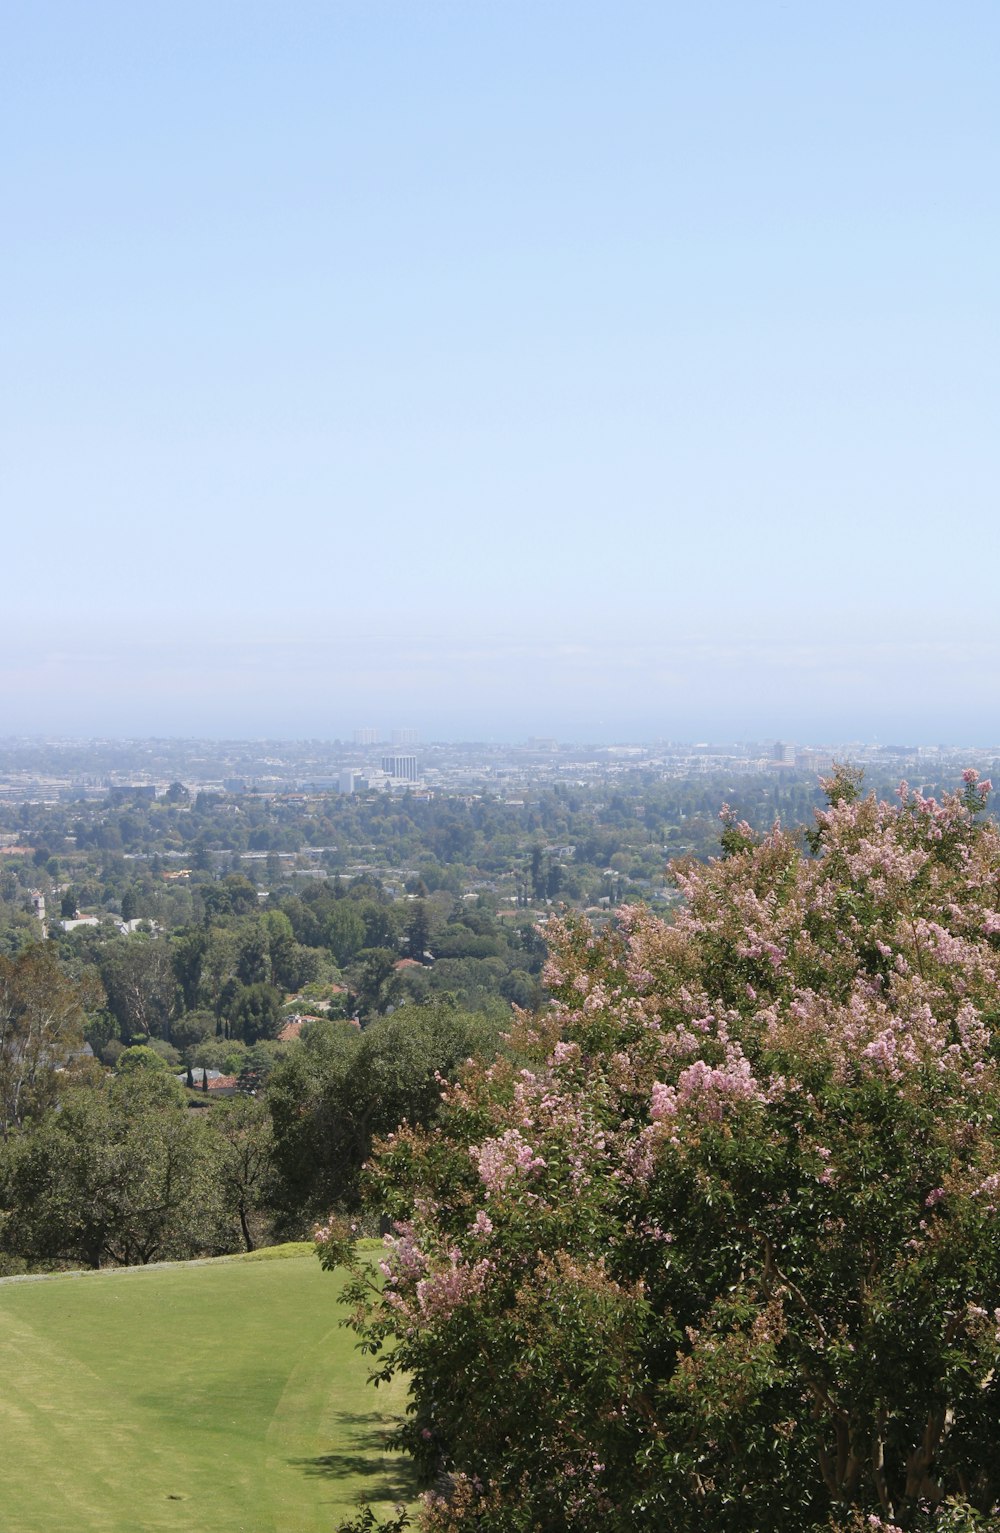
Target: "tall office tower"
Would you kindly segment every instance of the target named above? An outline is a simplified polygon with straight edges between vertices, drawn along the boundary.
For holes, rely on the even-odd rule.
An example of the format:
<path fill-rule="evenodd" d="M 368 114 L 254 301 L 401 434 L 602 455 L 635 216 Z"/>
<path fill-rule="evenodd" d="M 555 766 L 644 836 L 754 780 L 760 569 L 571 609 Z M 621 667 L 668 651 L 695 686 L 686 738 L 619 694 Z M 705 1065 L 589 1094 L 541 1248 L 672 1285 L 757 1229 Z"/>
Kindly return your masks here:
<path fill-rule="evenodd" d="M 418 744 L 418 731 L 414 728 L 401 728 L 391 730 L 391 742 L 394 747 L 403 748 L 412 748 Z"/>
<path fill-rule="evenodd" d="M 353 741 L 355 745 L 364 746 L 370 746 L 377 743 L 380 737 L 380 732 L 374 728 L 360 728 L 353 731 Z"/>
<path fill-rule="evenodd" d="M 392 777 L 410 782 L 417 781 L 417 761 L 415 755 L 405 754 L 394 754 L 382 757 L 382 771 Z"/>

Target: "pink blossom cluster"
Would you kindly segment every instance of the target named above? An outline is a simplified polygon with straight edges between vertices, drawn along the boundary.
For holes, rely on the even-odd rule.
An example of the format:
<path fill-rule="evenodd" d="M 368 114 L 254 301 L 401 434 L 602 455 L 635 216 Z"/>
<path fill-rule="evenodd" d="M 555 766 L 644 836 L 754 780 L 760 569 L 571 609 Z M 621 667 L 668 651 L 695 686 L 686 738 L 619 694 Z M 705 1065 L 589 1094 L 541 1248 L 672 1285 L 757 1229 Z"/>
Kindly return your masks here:
<path fill-rule="evenodd" d="M 979 780 L 979 772 L 973 768 L 968 768 L 963 771 L 962 777 L 968 788 L 975 788 L 980 797 L 984 801 L 988 798 L 993 786 L 990 779 Z"/>
<path fill-rule="evenodd" d="M 476 1163 L 480 1178 L 488 1193 L 496 1193 L 502 1191 L 514 1176 L 526 1177 L 545 1169 L 546 1161 L 525 1141 L 519 1129 L 512 1128 L 495 1138 L 486 1139 L 481 1145 L 471 1147 L 469 1153 Z"/>
<path fill-rule="evenodd" d="M 765 1101 L 765 1094 L 754 1077 L 750 1062 L 735 1045 L 728 1045 L 724 1065 L 714 1067 L 699 1059 L 682 1071 L 676 1087 L 659 1082 L 652 1084 L 650 1115 L 654 1122 L 675 1118 L 683 1109 L 692 1109 L 695 1115 L 707 1120 L 721 1120 L 725 1106 L 738 1102 Z"/>
<path fill-rule="evenodd" d="M 472 1264 L 464 1262 L 460 1251 L 454 1247 L 448 1254 L 448 1265 L 419 1280 L 415 1286 L 415 1294 L 420 1316 L 423 1321 L 449 1318 L 459 1306 L 470 1298 L 481 1293 L 494 1264 L 490 1258 L 483 1258 Z"/>
<path fill-rule="evenodd" d="M 995 1214 L 1000 1206 L 1000 1173 L 990 1173 L 972 1190 L 971 1197 L 983 1200 L 984 1211 L 988 1214 Z"/>
<path fill-rule="evenodd" d="M 918 1056 L 912 1034 L 898 1020 L 894 1021 L 875 1036 L 862 1050 L 860 1059 L 877 1071 L 896 1081 L 901 1080 L 906 1069 L 916 1064 Z"/>
<path fill-rule="evenodd" d="M 420 1244 L 414 1225 L 408 1221 L 397 1221 L 394 1226 L 395 1234 L 383 1236 L 383 1243 L 391 1254 L 391 1261 L 380 1264 L 385 1276 L 412 1278 L 419 1276 L 426 1270 L 428 1259 Z"/>
<path fill-rule="evenodd" d="M 871 892 L 879 898 L 886 897 L 892 884 L 907 886 L 913 882 L 928 862 L 930 854 L 924 847 L 905 848 L 885 835 L 878 838 L 862 838 L 854 851 L 845 853 L 845 863 L 852 879 L 860 883 L 871 881 Z"/>

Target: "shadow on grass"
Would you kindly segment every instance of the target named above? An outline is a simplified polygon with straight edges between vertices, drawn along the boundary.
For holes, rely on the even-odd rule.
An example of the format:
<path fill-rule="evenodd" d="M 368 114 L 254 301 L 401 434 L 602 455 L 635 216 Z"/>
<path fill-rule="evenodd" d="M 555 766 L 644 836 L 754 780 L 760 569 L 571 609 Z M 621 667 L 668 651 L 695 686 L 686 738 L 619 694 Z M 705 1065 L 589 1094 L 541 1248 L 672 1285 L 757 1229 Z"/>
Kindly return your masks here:
<path fill-rule="evenodd" d="M 414 1495 L 414 1479 L 409 1461 L 403 1456 L 386 1460 L 386 1441 L 390 1428 L 378 1412 L 362 1413 L 340 1412 L 335 1421 L 340 1430 L 334 1435 L 349 1439 L 350 1447 L 346 1451 L 332 1452 L 310 1458 L 295 1458 L 288 1461 L 293 1467 L 300 1468 L 305 1475 L 333 1480 L 352 1478 L 371 1480 L 364 1488 L 365 1499 L 371 1501 L 405 1501 Z"/>

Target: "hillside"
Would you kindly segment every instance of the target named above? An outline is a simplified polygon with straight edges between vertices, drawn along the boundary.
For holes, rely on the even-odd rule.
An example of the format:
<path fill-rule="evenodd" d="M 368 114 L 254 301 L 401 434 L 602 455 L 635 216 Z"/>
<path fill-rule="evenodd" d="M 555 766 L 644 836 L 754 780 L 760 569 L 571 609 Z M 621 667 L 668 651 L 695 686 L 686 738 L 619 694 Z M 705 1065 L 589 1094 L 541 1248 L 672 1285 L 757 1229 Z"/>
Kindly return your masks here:
<path fill-rule="evenodd" d="M 386 1504 L 408 1497 L 406 1467 L 383 1450 L 386 1423 L 404 1403 L 400 1389 L 374 1391 L 366 1385 L 366 1363 L 354 1349 L 354 1337 L 339 1326 L 338 1279 L 323 1273 L 311 1254 L 284 1260 L 244 1260 L 123 1270 L 0 1285 L 0 1436 L 4 1444 L 0 1494 L 8 1533 L 135 1533 L 196 1533 L 328 1533 L 362 1495 Z"/>

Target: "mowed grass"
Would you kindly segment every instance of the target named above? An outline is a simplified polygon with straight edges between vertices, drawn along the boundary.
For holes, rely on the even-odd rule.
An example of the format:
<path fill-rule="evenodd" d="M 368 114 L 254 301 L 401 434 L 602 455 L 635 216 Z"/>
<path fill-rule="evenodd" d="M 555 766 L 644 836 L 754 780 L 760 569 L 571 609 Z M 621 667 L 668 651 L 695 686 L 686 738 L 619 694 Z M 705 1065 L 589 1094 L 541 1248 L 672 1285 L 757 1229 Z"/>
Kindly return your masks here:
<path fill-rule="evenodd" d="M 404 1410 L 404 1385 L 375 1390 L 367 1384 L 367 1360 L 355 1350 L 353 1333 L 341 1328 L 340 1275 L 325 1274 L 311 1253 L 282 1260 L 240 1260 L 58 1277 L 40 1282 L 0 1283 L 0 1523 L 5 1533 L 273 1533 L 331 1533 L 363 1496 L 383 1511 L 414 1494 L 405 1461 L 383 1449 L 387 1426 Z"/>

